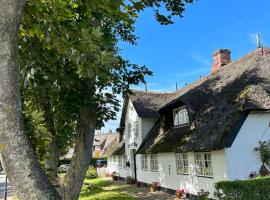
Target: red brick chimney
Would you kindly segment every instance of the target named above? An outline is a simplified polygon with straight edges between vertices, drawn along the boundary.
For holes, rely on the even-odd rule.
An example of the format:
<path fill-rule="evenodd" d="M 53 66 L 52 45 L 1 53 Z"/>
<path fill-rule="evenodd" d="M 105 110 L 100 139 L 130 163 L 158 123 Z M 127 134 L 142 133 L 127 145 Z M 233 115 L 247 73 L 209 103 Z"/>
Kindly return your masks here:
<path fill-rule="evenodd" d="M 227 49 L 220 49 L 216 51 L 213 55 L 213 63 L 211 71 L 211 73 L 215 73 L 215 72 L 220 69 L 219 68 L 225 65 L 226 65 L 231 62 L 231 60 L 230 55 L 231 51 Z"/>

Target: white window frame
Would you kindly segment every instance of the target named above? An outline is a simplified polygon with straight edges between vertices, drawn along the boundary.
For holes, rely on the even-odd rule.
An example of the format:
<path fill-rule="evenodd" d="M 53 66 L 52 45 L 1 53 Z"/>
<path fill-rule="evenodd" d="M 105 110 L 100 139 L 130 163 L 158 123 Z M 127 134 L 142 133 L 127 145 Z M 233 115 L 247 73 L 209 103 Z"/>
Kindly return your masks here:
<path fill-rule="evenodd" d="M 188 156 L 188 153 L 176 153 L 176 172 L 179 174 L 187 174 L 185 175 L 189 174 Z"/>
<path fill-rule="evenodd" d="M 123 158 L 123 168 L 126 169 L 127 169 L 126 162 L 127 164 L 127 155 L 124 155 Z"/>
<path fill-rule="evenodd" d="M 145 171 L 148 171 L 148 155 L 146 154 L 142 154 L 141 157 L 141 169 Z"/>
<path fill-rule="evenodd" d="M 158 171 L 158 161 L 157 154 L 151 154 L 150 157 L 150 170 L 153 171 Z"/>
<path fill-rule="evenodd" d="M 209 177 L 213 177 L 214 176 L 213 171 L 212 156 L 211 152 L 195 152 L 194 156 L 195 158 L 196 172 L 197 176 Z"/>
<path fill-rule="evenodd" d="M 175 127 L 187 125 L 189 124 L 189 117 L 188 112 L 186 106 L 181 106 L 183 107 L 180 107 L 173 109 L 173 123 Z"/>
<path fill-rule="evenodd" d="M 118 158 L 118 165 L 121 170 L 123 167 L 122 157 L 121 154 Z"/>

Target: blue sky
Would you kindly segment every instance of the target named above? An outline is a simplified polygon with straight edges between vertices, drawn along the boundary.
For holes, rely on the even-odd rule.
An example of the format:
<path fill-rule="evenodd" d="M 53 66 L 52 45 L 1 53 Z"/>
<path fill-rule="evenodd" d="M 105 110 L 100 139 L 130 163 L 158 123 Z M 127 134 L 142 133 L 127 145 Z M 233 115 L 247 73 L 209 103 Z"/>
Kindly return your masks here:
<path fill-rule="evenodd" d="M 202 76 L 209 74 L 211 68 L 212 58 L 212 53 L 219 48 L 227 48 L 232 51 L 231 56 L 233 61 L 248 53 L 256 49 L 256 33 L 260 33 L 262 41 L 265 46 L 269 46 L 270 40 L 270 0 L 264 0 L 253 1 L 249 0 L 226 0 L 221 1 L 205 0 L 199 0 L 186 8 L 183 19 L 175 18 L 175 24 L 168 26 L 162 26 L 155 21 L 152 10 L 148 9 L 141 14 L 136 24 L 136 34 L 139 38 L 136 47 L 125 43 L 120 43 L 119 46 L 122 50 L 122 55 L 134 63 L 147 66 L 153 71 L 154 75 L 146 78 L 149 91 L 174 91 L 176 82 L 179 87 L 183 87 L 185 83 L 190 83 Z M 119 122 L 119 113 L 118 120 L 108 122 L 103 130 L 104 131 L 111 129 L 114 131 L 118 126 Z M 144 89 L 143 85 L 132 87 L 138 89 Z"/>

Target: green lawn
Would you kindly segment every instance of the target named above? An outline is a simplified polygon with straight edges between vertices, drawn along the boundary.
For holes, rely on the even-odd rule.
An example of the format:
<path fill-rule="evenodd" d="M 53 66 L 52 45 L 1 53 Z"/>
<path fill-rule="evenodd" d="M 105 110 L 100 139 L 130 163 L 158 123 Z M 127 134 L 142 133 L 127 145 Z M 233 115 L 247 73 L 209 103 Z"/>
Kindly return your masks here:
<path fill-rule="evenodd" d="M 103 178 L 99 178 L 95 179 L 91 179 L 93 180 L 86 179 L 83 187 L 81 192 L 79 200 L 135 200 L 135 198 L 131 197 L 131 196 L 124 192 L 125 187 L 129 187 L 127 185 L 115 184 L 114 185 L 112 181 L 106 180 Z"/>

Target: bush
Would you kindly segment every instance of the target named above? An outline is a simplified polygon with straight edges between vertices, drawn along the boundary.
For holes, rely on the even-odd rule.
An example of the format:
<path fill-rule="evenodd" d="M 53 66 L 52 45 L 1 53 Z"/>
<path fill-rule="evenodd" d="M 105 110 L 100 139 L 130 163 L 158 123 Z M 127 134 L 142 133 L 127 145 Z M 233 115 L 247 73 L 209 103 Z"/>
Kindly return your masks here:
<path fill-rule="evenodd" d="M 97 172 L 95 168 L 91 166 L 92 167 L 89 167 L 88 171 L 87 169 L 86 178 L 89 179 L 94 179 L 98 177 L 98 176 Z"/>
<path fill-rule="evenodd" d="M 222 181 L 215 184 L 215 195 L 218 199 L 225 200 L 257 200 L 255 199 L 262 200 L 269 200 L 270 198 L 270 177 L 265 177 L 263 178 L 259 178 L 247 180 L 227 181 Z"/>

